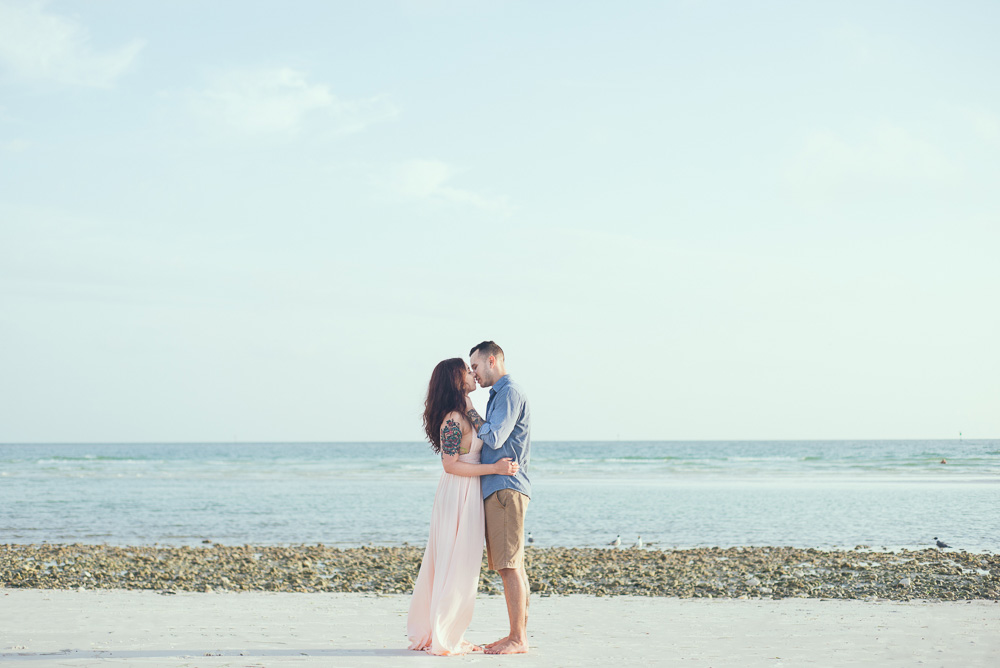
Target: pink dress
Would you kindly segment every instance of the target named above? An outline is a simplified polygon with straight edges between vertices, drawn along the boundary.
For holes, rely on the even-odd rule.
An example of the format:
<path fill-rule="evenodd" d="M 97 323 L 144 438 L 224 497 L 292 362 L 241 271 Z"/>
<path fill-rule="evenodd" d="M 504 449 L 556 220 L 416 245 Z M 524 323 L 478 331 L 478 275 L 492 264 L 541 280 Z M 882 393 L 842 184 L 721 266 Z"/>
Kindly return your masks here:
<path fill-rule="evenodd" d="M 460 476 L 442 472 L 434 500 L 429 538 L 413 593 L 407 621 L 407 632 L 412 650 L 421 650 L 440 655 L 460 654 L 472 651 L 473 645 L 464 640 L 464 634 L 472 618 L 484 547 L 484 513 L 479 476 Z M 459 462 L 480 463 L 481 440 L 474 437 L 468 454 L 459 455 Z"/>

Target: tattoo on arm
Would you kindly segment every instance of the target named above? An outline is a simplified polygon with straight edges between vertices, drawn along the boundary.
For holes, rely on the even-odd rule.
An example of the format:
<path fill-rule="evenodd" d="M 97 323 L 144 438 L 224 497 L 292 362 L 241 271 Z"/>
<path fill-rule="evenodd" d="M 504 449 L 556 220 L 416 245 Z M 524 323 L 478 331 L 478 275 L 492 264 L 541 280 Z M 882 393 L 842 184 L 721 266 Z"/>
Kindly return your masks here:
<path fill-rule="evenodd" d="M 449 419 L 445 423 L 441 428 L 440 434 L 441 450 L 442 454 L 456 455 L 460 453 L 460 446 L 462 439 L 462 434 L 460 426 L 453 420 Z"/>
<path fill-rule="evenodd" d="M 474 428 L 477 432 L 485 423 L 485 421 L 478 413 L 475 408 L 471 408 L 466 414 L 472 424 Z"/>

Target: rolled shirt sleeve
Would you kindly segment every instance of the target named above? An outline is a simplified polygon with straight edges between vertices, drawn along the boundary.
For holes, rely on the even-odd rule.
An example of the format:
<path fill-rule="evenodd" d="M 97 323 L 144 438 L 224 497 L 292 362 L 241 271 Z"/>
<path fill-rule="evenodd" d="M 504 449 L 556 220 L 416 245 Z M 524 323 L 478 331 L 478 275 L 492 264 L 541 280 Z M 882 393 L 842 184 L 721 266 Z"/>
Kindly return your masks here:
<path fill-rule="evenodd" d="M 507 440 L 515 427 L 523 406 L 524 400 L 515 389 L 508 384 L 494 398 L 492 407 L 486 422 L 480 427 L 478 434 L 485 446 L 495 450 L 501 448 Z"/>

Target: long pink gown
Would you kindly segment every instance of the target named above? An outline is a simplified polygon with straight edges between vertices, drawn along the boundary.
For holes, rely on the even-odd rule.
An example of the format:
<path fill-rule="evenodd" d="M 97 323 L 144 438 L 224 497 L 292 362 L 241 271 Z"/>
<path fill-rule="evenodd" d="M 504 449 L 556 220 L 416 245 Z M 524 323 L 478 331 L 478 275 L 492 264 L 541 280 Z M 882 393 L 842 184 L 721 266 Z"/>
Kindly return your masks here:
<path fill-rule="evenodd" d="M 484 547 L 484 509 L 479 476 L 459 476 L 442 472 L 434 500 L 429 538 L 413 593 L 407 621 L 407 632 L 412 650 L 422 650 L 439 655 L 462 654 L 473 650 L 473 645 L 463 639 L 472 618 Z M 459 455 L 459 462 L 479 464 L 482 440 L 474 437 L 468 454 Z"/>

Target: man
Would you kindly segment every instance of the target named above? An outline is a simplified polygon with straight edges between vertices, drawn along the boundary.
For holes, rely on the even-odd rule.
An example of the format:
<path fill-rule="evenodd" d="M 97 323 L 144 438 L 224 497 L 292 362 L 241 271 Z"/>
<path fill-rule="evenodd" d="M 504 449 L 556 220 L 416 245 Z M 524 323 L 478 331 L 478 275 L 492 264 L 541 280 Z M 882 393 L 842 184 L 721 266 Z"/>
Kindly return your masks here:
<path fill-rule="evenodd" d="M 479 386 L 491 388 L 485 419 L 481 417 L 467 397 L 467 414 L 483 442 L 481 463 L 494 463 L 509 456 L 521 466 L 515 476 L 489 475 L 481 477 L 486 525 L 486 543 L 489 568 L 498 572 L 503 583 L 511 630 L 508 636 L 486 646 L 486 652 L 492 654 L 512 654 L 528 652 L 526 625 L 530 589 L 524 565 L 524 518 L 531 492 L 528 474 L 530 454 L 530 410 L 524 390 L 506 373 L 503 350 L 494 341 L 484 341 L 470 350 L 470 365 Z"/>

